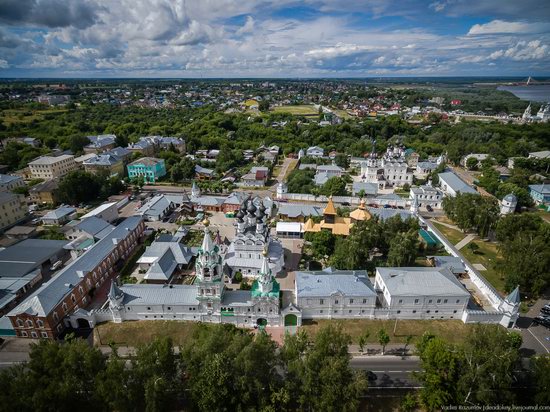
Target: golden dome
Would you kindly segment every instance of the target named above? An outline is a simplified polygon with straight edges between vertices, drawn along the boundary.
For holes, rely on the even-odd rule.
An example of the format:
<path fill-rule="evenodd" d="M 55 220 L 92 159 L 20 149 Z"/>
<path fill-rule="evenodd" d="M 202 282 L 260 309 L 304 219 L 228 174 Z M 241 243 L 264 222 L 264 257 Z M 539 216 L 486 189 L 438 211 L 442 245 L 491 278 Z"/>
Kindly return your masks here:
<path fill-rule="evenodd" d="M 210 222 L 206 216 L 202 222 L 202 224 L 206 227 L 208 227 L 210 223 Z"/>
<path fill-rule="evenodd" d="M 264 248 L 262 252 L 262 254 L 264 257 L 268 255 L 268 253 L 267 248 Z"/>

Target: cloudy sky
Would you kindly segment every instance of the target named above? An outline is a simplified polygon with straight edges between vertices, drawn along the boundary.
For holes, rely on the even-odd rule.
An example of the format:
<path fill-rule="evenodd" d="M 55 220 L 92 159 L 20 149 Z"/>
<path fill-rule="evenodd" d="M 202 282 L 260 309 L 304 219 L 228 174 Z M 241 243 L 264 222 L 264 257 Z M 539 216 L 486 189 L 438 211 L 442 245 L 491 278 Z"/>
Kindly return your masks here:
<path fill-rule="evenodd" d="M 325 77 L 471 75 L 550 75 L 550 0 L 290 0 L 0 0 L 0 77 Z"/>

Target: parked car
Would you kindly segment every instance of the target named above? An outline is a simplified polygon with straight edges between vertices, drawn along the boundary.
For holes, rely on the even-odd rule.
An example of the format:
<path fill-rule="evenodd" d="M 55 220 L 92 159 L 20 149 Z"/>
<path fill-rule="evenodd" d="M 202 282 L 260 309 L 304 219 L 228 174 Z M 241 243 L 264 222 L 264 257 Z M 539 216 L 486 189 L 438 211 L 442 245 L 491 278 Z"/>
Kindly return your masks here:
<path fill-rule="evenodd" d="M 342 206 L 350 206 L 352 205 L 348 202 L 342 202 L 342 204 L 341 202 Z"/>
<path fill-rule="evenodd" d="M 384 204 L 383 207 L 384 208 L 390 208 L 392 207 L 388 204 Z"/>
<path fill-rule="evenodd" d="M 550 318 L 545 316 L 538 316 L 533 319 L 533 323 L 547 327 L 550 327 Z"/>
<path fill-rule="evenodd" d="M 545 315 L 550 316 L 550 309 L 549 309 L 545 307 L 541 308 L 540 312 Z"/>
<path fill-rule="evenodd" d="M 368 381 L 373 381 L 377 380 L 377 376 L 374 372 L 370 371 L 365 371 L 365 377 L 366 377 Z"/>

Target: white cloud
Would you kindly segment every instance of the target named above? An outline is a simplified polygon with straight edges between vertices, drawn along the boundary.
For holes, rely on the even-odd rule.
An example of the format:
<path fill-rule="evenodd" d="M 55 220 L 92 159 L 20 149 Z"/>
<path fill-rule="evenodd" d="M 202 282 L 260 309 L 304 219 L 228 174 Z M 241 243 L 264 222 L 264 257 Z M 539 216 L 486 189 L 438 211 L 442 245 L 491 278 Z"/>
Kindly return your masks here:
<path fill-rule="evenodd" d="M 550 23 L 540 23 L 518 22 L 511 22 L 500 20 L 494 20 L 485 24 L 476 24 L 470 28 L 468 35 L 476 35 L 499 34 L 510 33 L 514 34 L 533 33 L 540 33 L 550 31 Z"/>
<path fill-rule="evenodd" d="M 3 59 L 0 59 L 0 69 L 5 69 L 9 67 L 9 65 L 7 61 Z"/>
<path fill-rule="evenodd" d="M 255 21 L 252 16 L 247 16 L 247 18 L 245 24 L 235 32 L 237 35 L 241 35 L 253 32 L 255 28 Z"/>

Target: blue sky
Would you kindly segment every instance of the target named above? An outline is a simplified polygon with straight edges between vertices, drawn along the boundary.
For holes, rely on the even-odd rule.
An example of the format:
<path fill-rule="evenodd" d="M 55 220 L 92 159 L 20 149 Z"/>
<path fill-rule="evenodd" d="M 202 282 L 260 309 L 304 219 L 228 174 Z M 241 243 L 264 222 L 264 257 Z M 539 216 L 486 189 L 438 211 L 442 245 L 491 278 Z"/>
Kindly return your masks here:
<path fill-rule="evenodd" d="M 550 1 L 540 0 L 507 1 L 503 0 L 307 0 L 301 1 L 227 0 L 0 0 L 0 77 L 356 77 L 379 76 L 550 76 Z"/>

